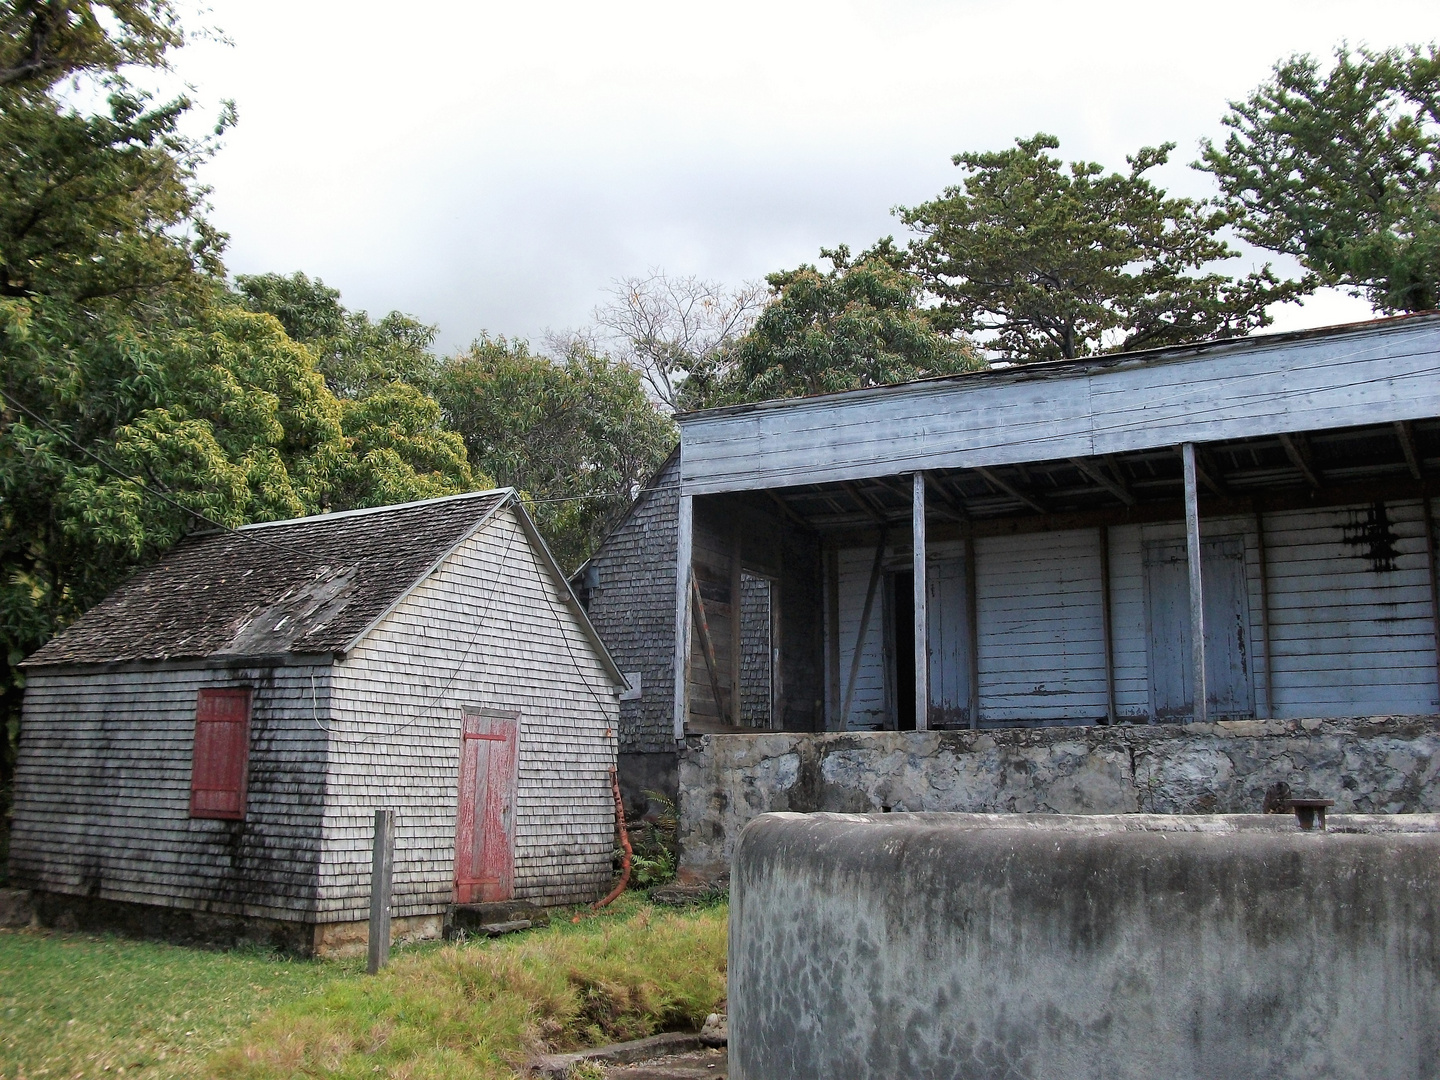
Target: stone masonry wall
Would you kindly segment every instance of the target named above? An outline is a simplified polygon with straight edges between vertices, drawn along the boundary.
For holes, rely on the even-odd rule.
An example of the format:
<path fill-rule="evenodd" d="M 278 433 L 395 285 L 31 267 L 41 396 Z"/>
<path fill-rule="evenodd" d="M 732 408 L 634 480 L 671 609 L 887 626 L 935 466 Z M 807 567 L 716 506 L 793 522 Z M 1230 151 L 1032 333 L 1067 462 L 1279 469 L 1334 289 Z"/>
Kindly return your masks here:
<path fill-rule="evenodd" d="M 1296 795 L 1310 793 L 1335 800 L 1335 812 L 1392 814 L 1440 811 L 1440 717 L 1376 717 L 1353 719 L 1227 722 L 1208 724 L 922 732 L 783 733 L 691 736 L 679 760 L 681 872 L 688 877 L 712 878 L 727 871 L 738 833 L 751 818 L 770 811 L 835 812 L 917 811 L 1099 813 L 1257 813 L 1270 786 L 1284 781 Z"/>

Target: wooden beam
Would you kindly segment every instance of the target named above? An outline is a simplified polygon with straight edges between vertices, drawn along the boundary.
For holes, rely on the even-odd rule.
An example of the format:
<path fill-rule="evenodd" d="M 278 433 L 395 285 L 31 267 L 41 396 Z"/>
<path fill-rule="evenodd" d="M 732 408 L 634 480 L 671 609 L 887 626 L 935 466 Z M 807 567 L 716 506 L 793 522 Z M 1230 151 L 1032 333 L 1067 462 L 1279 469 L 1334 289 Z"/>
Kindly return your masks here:
<path fill-rule="evenodd" d="M 731 723 L 737 727 L 741 726 L 742 637 L 743 539 L 737 524 L 732 531 L 730 570 L 731 609 L 731 631 L 730 635 L 731 653 Z"/>
<path fill-rule="evenodd" d="M 1118 479 L 1113 479 L 1097 464 L 1082 458 L 1069 458 L 1070 463 L 1116 497 L 1127 506 L 1135 506 L 1138 500 L 1125 484 Z"/>
<path fill-rule="evenodd" d="M 841 711 L 841 730 L 847 730 L 855 685 L 862 657 L 862 651 L 881 577 L 887 534 L 887 530 L 882 527 L 875 553 L 848 676 Z"/>
<path fill-rule="evenodd" d="M 692 572 L 693 520 L 693 496 L 681 494 L 679 498 L 677 521 L 676 584 L 676 640 L 673 660 L 674 670 L 673 733 L 677 742 L 684 742 L 687 714 L 688 671 L 690 658 L 690 638 L 689 595 Z"/>
<path fill-rule="evenodd" d="M 882 507 L 866 492 L 856 483 L 847 481 L 840 484 L 860 505 L 863 511 L 879 524 L 888 524 L 888 516 Z"/>
<path fill-rule="evenodd" d="M 930 528 L 930 538 L 939 541 L 963 540 L 968 534 L 980 537 L 1007 536 L 1093 528 L 1103 525 L 1123 525 L 1183 520 L 1185 512 L 1184 499 L 1146 501 L 1133 508 L 1113 506 L 1088 510 L 973 519 L 967 524 L 935 523 Z M 1420 499 L 1422 487 L 1408 476 L 1404 478 L 1321 488 L 1318 492 L 1297 488 L 1243 497 L 1222 498 L 1206 496 L 1200 500 L 1201 517 L 1209 518 L 1226 516 L 1249 517 L 1258 506 L 1268 513 L 1288 510 L 1372 504 L 1377 500 Z M 841 547 L 870 546 L 878 530 L 861 526 L 826 531 L 826 540 Z"/>
<path fill-rule="evenodd" d="M 973 471 L 979 475 L 996 488 L 1038 513 L 1047 513 L 1046 509 L 1042 504 L 998 476 L 990 469 L 982 467 L 974 467 Z"/>
<path fill-rule="evenodd" d="M 1437 695 L 1440 695 L 1440 564 L 1437 564 L 1437 555 L 1434 519 L 1430 493 L 1427 491 L 1422 498 L 1427 560 L 1431 592 L 1433 619 L 1435 634 L 1437 681 Z"/>
<path fill-rule="evenodd" d="M 727 710 L 720 682 L 717 655 L 714 649 L 703 599 L 697 579 L 691 576 L 691 599 L 703 656 L 706 666 L 709 682 L 717 713 L 723 723 Z"/>
<path fill-rule="evenodd" d="M 765 493 L 787 521 L 801 530 L 808 533 L 816 531 L 814 526 L 798 514 L 773 490 L 767 490 Z"/>
<path fill-rule="evenodd" d="M 1186 516 L 1187 556 L 1191 623 L 1192 683 L 1194 702 L 1193 720 L 1197 723 L 1207 723 L 1208 717 L 1205 659 L 1203 592 L 1197 481 L 1194 443 L 1185 443 L 1182 447 Z"/>
<path fill-rule="evenodd" d="M 968 696 L 969 725 L 972 730 L 978 729 L 980 696 L 979 697 L 978 626 L 978 604 L 976 592 L 977 570 L 977 553 L 974 536 L 967 535 L 964 540 L 965 595 L 967 632 Z"/>
<path fill-rule="evenodd" d="M 951 492 L 932 474 L 926 473 L 927 490 L 959 521 L 966 522 L 970 521 L 970 515 L 962 500 L 957 497 Z"/>
<path fill-rule="evenodd" d="M 1264 685 L 1267 714 L 1269 718 L 1275 718 L 1276 714 L 1274 699 L 1273 651 L 1271 645 L 1270 619 L 1268 549 L 1266 541 L 1263 512 L 1257 507 L 1254 513 L 1257 541 L 1258 567 L 1261 604 L 1261 622 L 1262 644 L 1265 662 L 1265 674 Z"/>
<path fill-rule="evenodd" d="M 1408 421 L 1397 421 L 1394 425 L 1405 459 L 1413 477 L 1417 480 L 1423 480 L 1423 468 L 1418 454 L 1414 437 L 1413 424 Z"/>
<path fill-rule="evenodd" d="M 1098 530 L 1099 542 L 1100 576 L 1102 608 L 1102 633 L 1105 670 L 1107 723 L 1114 725 L 1117 721 L 1116 694 L 1115 695 L 1113 632 L 1111 605 L 1111 584 L 1109 526 L 1102 526 Z"/>
<path fill-rule="evenodd" d="M 1211 455 L 1202 447 L 1196 446 L 1197 471 L 1200 481 L 1218 496 L 1225 497 L 1229 495 L 1230 491 L 1223 475 Z"/>
<path fill-rule="evenodd" d="M 912 560 L 914 635 L 915 731 L 928 730 L 929 697 L 928 664 L 929 659 L 927 606 L 928 596 L 926 534 L 926 488 L 924 472 L 918 471 L 913 474 L 912 485 Z"/>
<path fill-rule="evenodd" d="M 1322 485 L 1314 469 L 1307 441 L 1301 433 L 1279 435 L 1280 442 L 1291 462 L 1300 472 L 1312 489 L 1319 489 Z"/>

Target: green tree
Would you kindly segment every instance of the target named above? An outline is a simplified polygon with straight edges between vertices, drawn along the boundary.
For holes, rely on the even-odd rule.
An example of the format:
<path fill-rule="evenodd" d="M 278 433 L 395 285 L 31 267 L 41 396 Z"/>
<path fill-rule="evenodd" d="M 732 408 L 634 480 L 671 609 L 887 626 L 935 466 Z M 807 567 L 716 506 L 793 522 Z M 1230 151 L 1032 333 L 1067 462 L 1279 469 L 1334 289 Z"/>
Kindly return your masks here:
<path fill-rule="evenodd" d="M 340 304 L 340 292 L 299 272 L 286 276 L 276 274 L 242 275 L 236 278 L 236 289 L 246 307 L 274 315 L 293 339 L 307 345 L 315 355 L 318 366 L 332 392 L 343 398 L 362 398 L 380 388 L 400 381 L 425 390 L 434 378 L 438 362 L 432 351 L 437 329 L 396 310 L 374 322 L 365 311 L 350 311 Z"/>
<path fill-rule="evenodd" d="M 675 426 L 647 397 L 640 373 L 575 342 L 559 361 L 531 352 L 525 342 L 486 337 L 444 362 L 436 382 L 436 394 L 452 427 L 463 436 L 470 461 L 504 485 L 516 487 L 529 496 L 536 521 L 563 567 L 577 567 L 594 549 L 616 514 L 621 512 L 674 445 Z"/>
<path fill-rule="evenodd" d="M 402 502 L 489 486 L 488 477 L 471 475 L 462 437 L 447 428 L 441 409 L 428 392 L 435 382 L 440 363 L 430 350 L 437 330 L 395 310 L 376 323 L 364 311 L 348 311 L 340 302 L 340 292 L 299 272 L 288 276 L 269 274 L 237 277 L 236 293 L 248 309 L 273 315 L 292 339 L 308 347 L 329 389 L 340 398 L 341 426 L 352 456 L 336 486 L 336 507 Z"/>
<path fill-rule="evenodd" d="M 1173 144 L 1143 149 L 1129 159 L 1129 173 L 1108 173 L 1096 162 L 1065 163 L 1045 151 L 1059 147 L 1054 136 L 1039 134 L 1001 152 L 956 154 L 954 161 L 967 175 L 935 200 L 899 210 L 903 220 L 921 234 L 909 249 L 918 275 L 939 304 L 931 319 L 943 329 L 977 336 L 978 342 L 1010 358 L 1024 361 L 1079 357 L 1108 348 L 1130 349 L 1175 344 L 1215 336 L 1238 336 L 1268 324 L 1267 306 L 1298 294 L 1300 285 L 1279 282 L 1268 266 L 1239 280 L 1203 268 L 1236 254 L 1218 234 L 1227 221 L 1222 211 L 1190 199 L 1170 197 L 1143 175 L 1166 162 Z"/>
<path fill-rule="evenodd" d="M 1349 286 L 1366 296 L 1377 309 L 1392 312 L 1428 310 L 1440 304 L 1440 54 L 1433 46 L 1382 51 L 1338 49 L 1333 66 L 1324 74 L 1317 59 L 1301 54 L 1277 64 L 1272 77 L 1243 101 L 1231 103 L 1223 122 L 1231 130 L 1222 149 L 1206 139 L 1199 167 L 1216 175 L 1239 235 L 1261 247 L 1295 256 L 1319 284 Z"/>
<path fill-rule="evenodd" d="M 833 266 L 827 273 L 809 264 L 768 276 L 772 298 L 747 335 L 708 366 L 697 367 L 682 385 L 686 407 L 702 407 L 835 392 L 973 370 L 984 364 L 967 342 L 938 330 L 921 301 L 921 282 L 907 270 L 905 256 L 888 238 L 852 260 L 847 247 L 821 251 Z"/>
<path fill-rule="evenodd" d="M 172 4 L 166 0 L 0 0 L 0 88 L 23 86 L 44 90 L 76 73 L 115 72 L 126 66 L 164 67 L 167 50 L 181 45 L 184 37 Z"/>

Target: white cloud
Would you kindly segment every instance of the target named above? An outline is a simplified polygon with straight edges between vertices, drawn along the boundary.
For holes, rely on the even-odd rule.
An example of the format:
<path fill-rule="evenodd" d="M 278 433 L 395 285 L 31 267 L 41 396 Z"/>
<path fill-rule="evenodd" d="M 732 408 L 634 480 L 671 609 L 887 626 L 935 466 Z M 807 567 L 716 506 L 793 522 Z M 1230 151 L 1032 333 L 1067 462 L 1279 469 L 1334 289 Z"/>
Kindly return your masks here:
<path fill-rule="evenodd" d="M 709 5 L 645 2 L 446 2 L 401 9 L 364 0 L 213 0 L 206 21 L 225 30 L 235 45 L 196 44 L 180 55 L 179 72 L 209 104 L 235 97 L 242 121 L 208 171 L 219 224 L 234 235 L 229 262 L 235 272 L 305 269 L 341 289 L 347 303 L 377 312 L 399 307 L 440 325 L 445 346 L 460 345 L 483 330 L 539 339 L 546 329 L 583 324 L 612 279 L 652 267 L 738 282 L 815 257 L 821 244 L 863 245 L 898 228 L 889 208 L 933 195 L 954 178 L 949 155 L 1046 129 L 1062 137 L 1061 153 L 1118 166 L 1135 147 L 1173 139 L 1181 145 L 1163 178 L 1176 190 L 1204 194 L 1208 179 L 1185 168 L 1201 135 L 1217 135 L 1226 100 L 1243 95 L 1291 51 L 1327 52 L 1342 39 L 1381 46 L 1430 40 L 1437 33 L 1433 3 L 1218 2 L 1202 4 L 949 2 L 914 0 L 877 4 L 775 0 Z M 1341 297 L 1285 314 L 1285 325 L 1315 325 L 1366 310 Z"/>

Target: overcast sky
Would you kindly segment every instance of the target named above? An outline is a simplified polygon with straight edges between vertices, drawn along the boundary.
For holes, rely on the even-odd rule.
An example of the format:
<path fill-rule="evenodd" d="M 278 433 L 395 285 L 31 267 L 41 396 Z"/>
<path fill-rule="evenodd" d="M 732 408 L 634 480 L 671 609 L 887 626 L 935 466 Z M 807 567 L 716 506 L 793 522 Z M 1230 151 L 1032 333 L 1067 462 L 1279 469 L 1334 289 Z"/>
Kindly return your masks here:
<path fill-rule="evenodd" d="M 1327 53 L 1342 40 L 1380 47 L 1440 38 L 1440 8 L 1428 2 L 1003 3 L 956 0 L 668 3 L 436 2 L 411 8 L 362 0 L 213 0 L 202 22 L 223 30 L 232 44 L 194 44 L 179 56 L 178 68 L 208 110 L 235 98 L 241 121 L 208 171 L 217 223 L 233 235 L 227 264 L 233 273 L 304 270 L 342 291 L 344 302 L 377 315 L 396 307 L 438 325 L 447 350 L 486 332 L 531 338 L 585 324 L 614 279 L 656 268 L 737 283 L 817 258 L 819 246 L 846 242 L 857 249 L 901 228 L 890 209 L 924 200 L 956 180 L 953 152 L 997 148 L 1042 129 L 1060 136 L 1062 154 L 1120 168 L 1136 147 L 1174 139 L 1176 163 L 1156 175 L 1177 192 L 1207 194 L 1209 177 L 1187 170 L 1201 136 L 1218 136 L 1226 101 L 1244 95 L 1292 51 Z M 1278 326 L 1317 325 L 1366 316 L 1365 304 L 1331 296 L 1279 315 Z"/>

